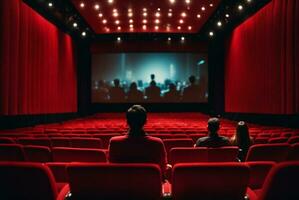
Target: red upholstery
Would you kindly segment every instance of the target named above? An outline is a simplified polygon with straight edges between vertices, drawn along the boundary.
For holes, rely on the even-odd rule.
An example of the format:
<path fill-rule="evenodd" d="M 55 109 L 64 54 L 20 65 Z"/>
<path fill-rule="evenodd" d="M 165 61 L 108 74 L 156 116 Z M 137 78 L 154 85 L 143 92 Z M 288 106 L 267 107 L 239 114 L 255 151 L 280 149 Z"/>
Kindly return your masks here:
<path fill-rule="evenodd" d="M 72 138 L 70 139 L 71 141 L 71 146 L 74 148 L 90 148 L 99 149 L 103 148 L 102 140 L 98 138 Z"/>
<path fill-rule="evenodd" d="M 208 160 L 208 148 L 202 147 L 195 148 L 191 147 L 175 147 L 177 148 L 173 148 L 170 150 L 169 159 L 169 164 L 173 165 L 177 163 L 188 163 L 203 162 L 207 162 Z"/>
<path fill-rule="evenodd" d="M 290 146 L 288 144 L 284 144 L 280 143 L 281 144 L 260 144 L 254 145 L 250 147 L 246 158 L 246 161 L 272 161 L 279 162 L 284 161 L 287 157 L 288 151 Z"/>
<path fill-rule="evenodd" d="M 208 150 L 208 161 L 211 162 L 232 162 L 237 161 L 237 157 L 239 150 L 239 148 L 235 146 L 230 146 L 228 147 L 210 148 Z"/>
<path fill-rule="evenodd" d="M 94 138 L 99 138 L 101 139 L 103 144 L 103 148 L 107 149 L 109 145 L 110 141 L 111 138 L 117 136 L 119 136 L 119 134 L 94 134 Z"/>
<path fill-rule="evenodd" d="M 54 163 L 55 162 L 105 162 L 107 161 L 105 151 L 98 149 L 85 149 L 87 148 L 82 149 L 78 148 L 56 147 L 54 148 L 52 148 L 52 154 Z"/>
<path fill-rule="evenodd" d="M 291 145 L 291 147 L 290 147 L 288 155 L 287 160 L 299 161 L 299 143 L 294 143 L 296 144 Z"/>
<path fill-rule="evenodd" d="M 71 164 L 66 168 L 69 176 L 71 194 L 74 199 L 102 199 L 109 200 L 122 199 L 139 200 L 143 199 L 148 200 L 157 200 L 161 198 L 162 194 L 162 183 L 161 172 L 159 166 L 151 164 L 79 164 Z"/>
<path fill-rule="evenodd" d="M 254 190 L 262 188 L 264 182 L 268 174 L 271 169 L 275 164 L 275 162 L 267 161 L 258 161 L 256 162 L 248 162 L 245 164 L 249 165 L 250 169 L 250 172 L 249 187 Z"/>
<path fill-rule="evenodd" d="M 0 144 L 0 161 L 25 161 L 25 157 L 24 152 L 22 146 L 23 145 L 15 144 Z"/>
<path fill-rule="evenodd" d="M 289 162 L 277 164 L 270 172 L 267 177 L 262 190 L 259 196 L 259 200 L 298 200 L 299 198 L 298 186 L 299 184 L 299 163 L 298 161 L 296 162 Z"/>
<path fill-rule="evenodd" d="M 28 145 L 30 146 L 25 146 L 23 147 L 25 155 L 26 161 L 33 162 L 51 162 L 52 160 L 52 156 L 51 152 L 49 148 L 44 146 L 32 146 Z"/>
<path fill-rule="evenodd" d="M 269 137 L 257 137 L 256 139 L 255 137 L 254 144 L 267 144 L 269 139 Z"/>
<path fill-rule="evenodd" d="M 268 143 L 284 143 L 288 141 L 288 138 L 286 137 L 279 137 L 275 138 L 270 138 L 268 141 Z"/>
<path fill-rule="evenodd" d="M 52 147 L 71 147 L 71 143 L 69 138 L 63 137 L 55 137 L 51 138 L 51 143 Z"/>
<path fill-rule="evenodd" d="M 226 199 L 233 200 L 238 200 L 242 199 L 245 195 L 247 186 L 249 181 L 249 168 L 246 164 L 238 163 L 203 163 L 201 164 L 178 164 L 174 166 L 172 178 L 173 178 L 172 187 L 173 196 L 175 200 L 196 200 Z"/>
<path fill-rule="evenodd" d="M 167 154 L 168 156 L 169 154 L 171 149 L 175 147 L 193 147 L 194 145 L 194 144 L 193 140 L 189 138 L 190 139 L 164 139 L 163 142 L 164 143 Z"/>
<path fill-rule="evenodd" d="M 0 144 L 14 144 L 15 142 L 12 138 L 8 137 L 0 137 Z"/>
<path fill-rule="evenodd" d="M 53 162 L 49 163 L 46 163 L 46 164 L 50 169 L 55 178 L 56 182 L 60 183 L 64 183 L 68 182 L 68 178 L 67 174 L 66 167 L 69 163 L 67 162 Z"/>
<path fill-rule="evenodd" d="M 290 144 L 299 143 L 299 136 L 292 136 L 294 137 L 290 137 L 287 142 Z"/>
<path fill-rule="evenodd" d="M 51 147 L 51 144 L 50 139 L 46 138 L 19 138 L 18 141 L 18 143 L 25 145 L 31 145 L 42 146 Z"/>
<path fill-rule="evenodd" d="M 57 194 L 57 190 L 54 178 L 48 167 L 42 164 L 36 163 L 24 163 L 4 162 L 0 163 L 0 187 L 1 199 L 14 199 L 47 200 L 56 200 Z"/>

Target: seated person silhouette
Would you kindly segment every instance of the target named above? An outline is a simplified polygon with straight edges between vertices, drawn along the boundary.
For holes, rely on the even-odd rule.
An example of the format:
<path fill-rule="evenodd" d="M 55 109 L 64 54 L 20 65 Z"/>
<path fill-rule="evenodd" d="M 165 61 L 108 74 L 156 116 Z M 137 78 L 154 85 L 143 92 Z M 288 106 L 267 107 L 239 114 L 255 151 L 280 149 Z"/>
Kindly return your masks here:
<path fill-rule="evenodd" d="M 93 98 L 93 102 L 100 102 L 107 101 L 108 99 L 109 90 L 108 89 L 103 80 L 100 80 L 98 84 L 98 88 L 92 91 Z"/>
<path fill-rule="evenodd" d="M 130 102 L 142 102 L 143 100 L 143 94 L 139 89 L 138 91 L 136 82 L 132 82 L 130 86 L 130 88 L 127 94 L 127 100 Z"/>
<path fill-rule="evenodd" d="M 112 163 L 151 163 L 158 164 L 161 168 L 162 172 L 165 172 L 167 165 L 166 155 L 166 151 L 163 143 L 161 139 L 159 138 L 148 136 L 143 129 L 143 126 L 146 124 L 147 118 L 146 110 L 142 106 L 138 105 L 135 105 L 128 109 L 126 114 L 127 122 L 129 129 L 127 135 L 123 136 L 118 136 L 111 138 L 109 146 L 109 161 Z"/>
<path fill-rule="evenodd" d="M 125 100 L 125 93 L 123 88 L 121 86 L 120 88 L 120 83 L 119 79 L 114 79 L 114 87 L 111 87 L 109 91 L 110 101 L 115 102 L 121 102 Z"/>
<path fill-rule="evenodd" d="M 167 102 L 178 102 L 180 98 L 179 92 L 176 89 L 176 88 L 175 84 L 171 83 L 170 85 L 169 83 L 169 91 L 164 94 L 164 100 Z"/>
<path fill-rule="evenodd" d="M 195 84 L 196 80 L 195 76 L 190 76 L 189 79 L 190 85 L 188 87 L 184 88 L 183 95 L 183 101 L 186 102 L 199 102 L 201 99 L 201 95 L 200 88 L 199 86 Z"/>
<path fill-rule="evenodd" d="M 150 86 L 145 89 L 145 96 L 147 96 L 147 100 L 151 102 L 155 102 L 160 101 L 161 96 L 160 98 L 161 89 L 157 86 L 156 87 L 156 83 L 153 79 L 150 83 Z"/>
<path fill-rule="evenodd" d="M 225 137 L 217 135 L 220 128 L 220 120 L 217 118 L 210 118 L 208 121 L 208 135 L 207 137 L 203 137 L 198 139 L 195 146 L 198 147 L 214 147 L 229 146 L 231 145 L 229 139 Z"/>

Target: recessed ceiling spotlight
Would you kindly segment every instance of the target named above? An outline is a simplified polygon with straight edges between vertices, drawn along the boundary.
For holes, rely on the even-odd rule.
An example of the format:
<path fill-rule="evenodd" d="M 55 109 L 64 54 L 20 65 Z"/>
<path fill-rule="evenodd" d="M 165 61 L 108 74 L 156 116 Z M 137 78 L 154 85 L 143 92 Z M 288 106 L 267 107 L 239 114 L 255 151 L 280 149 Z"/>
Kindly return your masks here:
<path fill-rule="evenodd" d="M 132 8 L 128 8 L 128 12 L 132 12 Z"/>
<path fill-rule="evenodd" d="M 168 41 L 171 41 L 171 37 L 168 37 Z"/>
<path fill-rule="evenodd" d="M 142 22 L 144 23 L 142 24 L 144 24 L 148 23 L 147 22 L 146 18 L 145 20 L 144 18 Z"/>
<path fill-rule="evenodd" d="M 159 28 L 159 26 L 155 26 L 155 30 L 158 30 Z"/>
<path fill-rule="evenodd" d="M 120 42 L 121 41 L 121 37 L 117 37 L 117 41 Z"/>
<path fill-rule="evenodd" d="M 158 11 L 155 15 L 156 17 L 160 17 L 161 15 Z"/>
<path fill-rule="evenodd" d="M 203 5 L 201 8 L 202 11 L 205 11 L 206 9 Z"/>
<path fill-rule="evenodd" d="M 113 15 L 114 17 L 118 17 L 120 15 L 116 12 L 114 12 Z"/>
<path fill-rule="evenodd" d="M 210 31 L 209 34 L 210 37 L 213 37 L 214 36 L 214 32 L 212 31 Z"/>
<path fill-rule="evenodd" d="M 192 30 L 192 26 L 188 26 L 188 30 Z"/>
<path fill-rule="evenodd" d="M 180 30 L 181 30 L 181 26 L 178 26 L 177 29 Z"/>
<path fill-rule="evenodd" d="M 168 31 L 170 31 L 171 27 L 170 23 L 169 25 L 168 23 L 166 29 Z"/>
<path fill-rule="evenodd" d="M 146 30 L 148 28 L 146 27 L 148 26 L 144 25 L 142 26 L 143 30 Z"/>
<path fill-rule="evenodd" d="M 108 0 L 108 3 L 111 4 L 115 1 L 113 0 Z"/>
<path fill-rule="evenodd" d="M 118 12 L 118 11 L 115 7 L 113 10 L 113 13 Z"/>
<path fill-rule="evenodd" d="M 184 12 L 182 12 L 181 15 L 182 17 L 186 17 L 188 15 Z"/>
<path fill-rule="evenodd" d="M 184 22 L 181 18 L 179 21 L 180 24 L 183 24 Z"/>
<path fill-rule="evenodd" d="M 238 10 L 241 10 L 239 11 L 243 10 L 243 6 L 242 5 L 238 5 Z"/>
<path fill-rule="evenodd" d="M 135 30 L 134 29 L 132 26 L 130 29 L 131 32 Z"/>
<path fill-rule="evenodd" d="M 107 22 L 106 18 L 105 20 L 104 18 L 102 21 L 103 24 L 106 24 Z"/>
<path fill-rule="evenodd" d="M 213 3 L 210 3 L 209 6 L 212 7 L 214 6 Z"/>
<path fill-rule="evenodd" d="M 110 29 L 106 27 L 106 29 L 105 27 L 106 32 L 110 32 Z"/>
<path fill-rule="evenodd" d="M 84 37 L 87 35 L 85 31 L 84 31 L 80 34 Z"/>
<path fill-rule="evenodd" d="M 191 2 L 191 0 L 185 0 L 186 5 L 187 4 L 190 4 Z"/>
<path fill-rule="evenodd" d="M 94 9 L 99 10 L 100 8 L 99 4 L 95 4 L 94 7 Z"/>
<path fill-rule="evenodd" d="M 131 20 L 130 18 L 129 23 L 132 24 L 133 22 L 132 18 Z"/>
<path fill-rule="evenodd" d="M 169 0 L 171 4 L 174 4 L 175 2 L 175 0 Z"/>
<path fill-rule="evenodd" d="M 162 9 L 158 8 L 156 9 L 159 11 Z"/>
<path fill-rule="evenodd" d="M 104 14 L 100 13 L 97 15 L 101 18 L 104 16 L 102 15 Z"/>
<path fill-rule="evenodd" d="M 82 3 L 80 3 L 80 7 L 83 8 L 85 7 L 85 5 L 82 1 Z"/>
<path fill-rule="evenodd" d="M 218 27 L 221 27 L 222 26 L 222 22 L 220 21 L 218 21 L 217 24 Z"/>
<path fill-rule="evenodd" d="M 168 17 L 172 17 L 172 13 L 170 11 L 168 14 Z"/>
<path fill-rule="evenodd" d="M 200 14 L 197 14 L 197 17 L 198 19 L 202 17 L 201 16 Z"/>
<path fill-rule="evenodd" d="M 147 17 L 148 14 L 145 12 L 143 14 L 144 17 Z"/>
<path fill-rule="evenodd" d="M 53 3 L 51 2 L 49 2 L 48 5 L 48 7 L 53 7 Z"/>
<path fill-rule="evenodd" d="M 185 37 L 181 37 L 181 41 L 185 41 Z"/>
<path fill-rule="evenodd" d="M 225 14 L 225 17 L 228 18 L 231 16 L 229 14 Z"/>
<path fill-rule="evenodd" d="M 75 28 L 79 26 L 78 25 L 75 21 L 73 24 L 74 29 Z"/>
<path fill-rule="evenodd" d="M 248 3 L 251 3 L 253 1 L 251 0 L 247 0 Z"/>
<path fill-rule="evenodd" d="M 146 12 L 147 12 L 147 8 L 143 8 L 143 11 Z"/>
<path fill-rule="evenodd" d="M 169 12 L 172 12 L 172 9 L 169 9 Z"/>
<path fill-rule="evenodd" d="M 157 18 L 155 21 L 156 24 L 159 24 L 160 22 L 159 18 L 158 20 Z"/>
<path fill-rule="evenodd" d="M 120 32 L 121 28 L 120 25 L 119 27 L 118 25 L 117 30 L 119 30 Z"/>
<path fill-rule="evenodd" d="M 132 11 L 131 13 L 130 11 L 128 14 L 128 17 L 132 17 L 133 15 Z"/>
<path fill-rule="evenodd" d="M 130 24 L 129 27 L 132 28 L 133 28 L 133 24 Z"/>
<path fill-rule="evenodd" d="M 116 19 L 115 24 L 119 25 L 117 24 L 120 24 L 120 22 L 121 21 L 117 20 Z"/>

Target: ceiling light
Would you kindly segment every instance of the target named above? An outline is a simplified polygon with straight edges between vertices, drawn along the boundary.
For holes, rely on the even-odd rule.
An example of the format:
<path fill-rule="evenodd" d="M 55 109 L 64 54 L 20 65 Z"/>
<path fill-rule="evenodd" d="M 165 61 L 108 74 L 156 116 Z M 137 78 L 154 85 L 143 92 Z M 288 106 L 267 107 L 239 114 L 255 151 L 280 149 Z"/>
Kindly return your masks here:
<path fill-rule="evenodd" d="M 146 27 L 148 26 L 144 25 L 142 26 L 143 30 L 146 30 L 148 28 Z"/>
<path fill-rule="evenodd" d="M 251 3 L 253 1 L 251 0 L 247 0 L 248 3 Z"/>
<path fill-rule="evenodd" d="M 171 37 L 168 37 L 168 41 L 171 41 Z"/>
<path fill-rule="evenodd" d="M 182 12 L 181 15 L 182 17 L 186 17 L 188 15 L 184 12 Z"/>
<path fill-rule="evenodd" d="M 183 24 L 184 22 L 181 18 L 179 21 L 180 24 Z"/>
<path fill-rule="evenodd" d="M 191 2 L 191 0 L 185 0 L 186 5 L 187 4 L 190 4 Z"/>
<path fill-rule="evenodd" d="M 111 4 L 115 1 L 113 0 L 108 0 L 108 3 Z"/>
<path fill-rule="evenodd" d="M 49 2 L 48 5 L 48 7 L 53 7 L 53 3 L 51 2 Z"/>
<path fill-rule="evenodd" d="M 238 10 L 241 10 L 239 11 L 243 10 L 243 6 L 242 5 L 238 5 Z"/>
<path fill-rule="evenodd" d="M 197 18 L 201 18 L 201 15 L 199 14 L 197 14 Z"/>
<path fill-rule="evenodd" d="M 156 9 L 159 11 L 162 9 L 158 8 Z"/>
<path fill-rule="evenodd" d="M 147 22 L 146 18 L 145 20 L 144 18 L 142 22 L 144 23 L 142 24 L 144 24 L 148 23 Z"/>
<path fill-rule="evenodd" d="M 146 11 L 145 13 L 144 11 L 143 16 L 146 17 L 147 15 Z"/>
<path fill-rule="evenodd" d="M 99 10 L 100 7 L 99 4 L 97 4 L 93 7 L 97 10 Z"/>
<path fill-rule="evenodd" d="M 118 12 L 118 11 L 115 7 L 113 10 L 113 13 Z"/>
<path fill-rule="evenodd" d="M 75 21 L 73 24 L 73 28 L 74 26 L 76 28 L 78 25 Z"/>
<path fill-rule="evenodd" d="M 201 10 L 204 11 L 207 9 L 203 6 L 202 8 L 201 6 Z"/>
<path fill-rule="evenodd" d="M 158 30 L 159 28 L 159 26 L 155 26 L 155 30 Z"/>
<path fill-rule="evenodd" d="M 86 32 L 84 31 L 80 34 L 84 37 L 86 36 Z"/>
<path fill-rule="evenodd" d="M 80 3 L 80 7 L 83 8 L 85 7 L 85 5 L 82 1 L 82 3 Z"/>
<path fill-rule="evenodd" d="M 215 6 L 211 3 L 208 5 L 211 7 Z"/>
<path fill-rule="evenodd" d="M 102 21 L 103 24 L 106 24 L 107 22 L 106 18 L 105 20 L 104 18 Z"/>
<path fill-rule="evenodd" d="M 146 12 L 147 12 L 147 8 L 143 8 L 143 11 Z"/>
<path fill-rule="evenodd" d="M 175 0 L 169 0 L 171 4 L 174 4 L 175 2 Z"/>
<path fill-rule="evenodd" d="M 220 21 L 218 21 L 217 24 L 218 27 L 221 27 L 222 26 L 222 22 Z"/>
<path fill-rule="evenodd" d="M 185 37 L 181 37 L 181 41 L 185 41 Z"/>
<path fill-rule="evenodd" d="M 106 29 L 105 27 L 106 32 L 110 32 L 110 29 L 106 27 Z"/>
<path fill-rule="evenodd" d="M 214 36 L 214 32 L 212 31 L 210 31 L 209 34 L 210 37 L 213 37 Z"/>
<path fill-rule="evenodd" d="M 172 9 L 169 9 L 169 12 L 172 12 Z"/>
<path fill-rule="evenodd" d="M 97 15 L 101 18 L 104 16 L 102 15 L 104 14 L 100 13 Z"/>
<path fill-rule="evenodd" d="M 159 18 L 158 20 L 157 18 L 155 21 L 156 24 L 159 24 L 160 22 Z"/>
<path fill-rule="evenodd" d="M 168 17 L 172 17 L 172 13 L 170 11 L 168 14 Z"/>
<path fill-rule="evenodd" d="M 133 24 L 130 24 L 129 27 L 132 28 L 133 28 Z"/>
<path fill-rule="evenodd" d="M 192 30 L 192 26 L 188 26 L 188 30 Z"/>
<path fill-rule="evenodd" d="M 120 25 L 119 27 L 118 25 L 117 30 L 119 30 L 120 32 L 121 28 Z"/>
<path fill-rule="evenodd" d="M 131 13 L 130 11 L 128 14 L 129 17 L 132 17 L 133 15 L 132 11 Z"/>
<path fill-rule="evenodd" d="M 228 14 L 226 14 L 225 17 L 228 18 L 231 16 Z"/>
<path fill-rule="evenodd" d="M 159 12 L 158 11 L 155 15 L 156 17 L 160 17 L 161 16 Z"/>
<path fill-rule="evenodd" d="M 128 12 L 132 12 L 132 8 L 130 8 L 129 7 Z"/>
<path fill-rule="evenodd" d="M 180 30 L 181 30 L 181 26 L 178 26 L 177 29 Z"/>
<path fill-rule="evenodd" d="M 118 17 L 119 14 L 116 12 L 114 12 L 113 15 L 114 17 Z"/>
<path fill-rule="evenodd" d="M 135 30 L 134 29 L 132 26 L 130 29 L 131 32 Z"/>
<path fill-rule="evenodd" d="M 117 37 L 117 41 L 120 42 L 121 41 L 121 37 Z"/>
<path fill-rule="evenodd" d="M 131 18 L 129 21 L 130 24 L 134 22 L 133 21 Z"/>
<path fill-rule="evenodd" d="M 119 25 L 117 24 L 120 24 L 120 22 L 121 21 L 117 20 L 116 19 L 115 24 Z"/>

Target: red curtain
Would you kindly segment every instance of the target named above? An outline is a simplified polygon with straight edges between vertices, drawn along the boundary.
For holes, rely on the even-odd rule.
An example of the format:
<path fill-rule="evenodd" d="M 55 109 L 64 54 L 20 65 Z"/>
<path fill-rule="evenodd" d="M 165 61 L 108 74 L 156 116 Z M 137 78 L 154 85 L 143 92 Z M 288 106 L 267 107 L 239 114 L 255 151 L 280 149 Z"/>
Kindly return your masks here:
<path fill-rule="evenodd" d="M 234 30 L 227 45 L 226 55 L 225 82 L 225 112 L 232 112 L 278 114 L 294 114 L 299 113 L 299 1 L 291 0 L 273 0 L 269 4 Z"/>
<path fill-rule="evenodd" d="M 8 1 L 0 1 L 0 21 L 1 25 L 0 38 L 0 47 L 1 51 L 0 60 L 0 114 L 5 115 L 15 115 L 38 114 L 77 112 L 77 93 L 76 66 L 74 61 L 73 46 L 70 36 L 60 31 L 52 24 L 46 20 L 20 0 L 10 0 Z"/>

